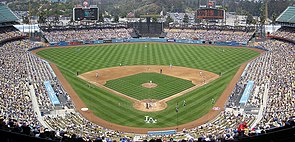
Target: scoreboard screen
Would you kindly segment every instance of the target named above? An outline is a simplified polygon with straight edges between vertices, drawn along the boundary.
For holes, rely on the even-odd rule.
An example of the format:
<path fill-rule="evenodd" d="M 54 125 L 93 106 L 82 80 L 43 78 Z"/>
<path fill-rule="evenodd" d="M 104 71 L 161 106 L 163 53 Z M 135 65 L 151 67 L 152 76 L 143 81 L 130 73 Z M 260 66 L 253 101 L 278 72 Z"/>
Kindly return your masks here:
<path fill-rule="evenodd" d="M 73 11 L 73 17 L 74 21 L 92 20 L 98 20 L 98 9 L 97 7 L 91 8 L 92 7 L 88 8 L 74 8 Z"/>
<path fill-rule="evenodd" d="M 197 15 L 197 19 L 224 19 L 224 10 L 216 9 L 211 9 L 207 8 L 209 9 L 201 9 L 197 10 L 196 17 Z"/>

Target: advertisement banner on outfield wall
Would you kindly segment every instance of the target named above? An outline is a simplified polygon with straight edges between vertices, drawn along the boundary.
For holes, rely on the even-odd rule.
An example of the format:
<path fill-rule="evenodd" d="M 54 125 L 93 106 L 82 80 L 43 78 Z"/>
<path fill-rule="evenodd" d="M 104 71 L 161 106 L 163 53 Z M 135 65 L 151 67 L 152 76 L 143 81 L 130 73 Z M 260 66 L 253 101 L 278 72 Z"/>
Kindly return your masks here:
<path fill-rule="evenodd" d="M 93 44 L 93 42 L 91 41 L 85 41 L 82 43 L 87 44 Z"/>
<path fill-rule="evenodd" d="M 124 39 L 112 39 L 112 43 L 120 43 L 124 42 Z"/>
<path fill-rule="evenodd" d="M 93 42 L 95 43 L 93 44 L 101 44 L 105 42 L 102 40 L 97 40 Z"/>
<path fill-rule="evenodd" d="M 52 46 L 58 46 L 57 42 L 50 42 L 49 45 Z"/>
<path fill-rule="evenodd" d="M 197 40 L 193 40 L 193 43 L 196 44 L 203 44 L 203 41 Z"/>
<path fill-rule="evenodd" d="M 214 43 L 217 45 L 221 45 L 224 46 L 229 45 L 225 42 L 221 42 L 219 41 Z"/>
<path fill-rule="evenodd" d="M 103 40 L 103 43 L 112 43 L 112 40 Z"/>
<path fill-rule="evenodd" d="M 167 42 L 175 42 L 175 39 L 167 39 Z"/>
<path fill-rule="evenodd" d="M 189 44 L 190 43 L 194 43 L 194 40 L 180 39 L 176 40 L 177 43 L 184 43 Z"/>
<path fill-rule="evenodd" d="M 166 39 L 158 38 L 150 38 L 148 42 L 167 42 L 167 40 Z"/>
<path fill-rule="evenodd" d="M 230 46 L 239 46 L 240 44 L 240 43 L 233 41 L 231 43 L 230 41 Z"/>
<path fill-rule="evenodd" d="M 247 42 L 226 41 L 208 41 L 192 39 L 174 39 L 156 38 L 132 38 L 130 39 L 109 39 L 101 40 L 89 41 L 75 40 L 68 42 L 64 41 L 58 42 L 50 42 L 49 45 L 52 46 L 63 46 L 74 45 L 91 44 L 95 44 L 110 43 L 114 43 L 133 42 L 172 42 L 188 44 L 212 44 L 224 46 L 246 46 Z"/>
<path fill-rule="evenodd" d="M 68 43 L 70 44 L 68 45 L 81 45 L 85 43 L 82 41 L 72 41 Z"/>
<path fill-rule="evenodd" d="M 145 39 L 130 39 L 127 41 L 132 42 L 149 42 L 151 40 Z"/>
<path fill-rule="evenodd" d="M 242 46 L 246 46 L 247 44 L 247 42 L 242 42 L 241 44 Z"/>

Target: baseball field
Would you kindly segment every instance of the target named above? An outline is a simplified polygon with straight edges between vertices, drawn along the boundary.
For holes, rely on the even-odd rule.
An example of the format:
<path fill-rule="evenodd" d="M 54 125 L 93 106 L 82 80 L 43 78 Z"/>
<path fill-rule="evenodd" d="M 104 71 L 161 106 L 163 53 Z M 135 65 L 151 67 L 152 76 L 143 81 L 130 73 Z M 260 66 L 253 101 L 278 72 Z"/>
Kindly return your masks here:
<path fill-rule="evenodd" d="M 250 49 L 241 47 L 235 48 L 200 45 L 174 44 L 146 43 L 133 43 L 131 44 L 109 44 L 93 46 L 84 46 L 60 48 L 50 48 L 37 52 L 38 55 L 56 65 L 75 92 L 83 102 L 95 116 L 112 123 L 130 127 L 151 128 L 162 128 L 175 126 L 191 122 L 203 116 L 213 109 L 215 101 L 219 98 L 242 64 L 259 55 L 259 53 Z M 177 97 L 172 98 L 167 101 L 165 109 L 159 111 L 147 112 L 139 110 L 134 107 L 134 100 L 161 100 L 193 87 L 196 88 Z M 192 80 L 180 77 L 182 75 L 188 74 L 179 70 L 177 77 L 173 75 L 174 67 L 182 67 L 199 70 L 194 74 L 203 76 L 204 83 L 200 84 L 196 83 Z M 138 65 L 144 65 L 143 68 L 147 68 L 144 73 L 136 73 L 107 80 L 103 84 L 98 81 L 105 76 L 121 76 L 117 74 L 124 74 L 124 69 L 130 66 L 135 66 L 142 67 Z M 154 72 L 149 72 L 149 65 L 156 65 L 163 69 L 163 75 L 159 71 L 157 67 Z M 89 79 L 82 78 L 76 75 L 82 75 L 90 72 L 95 72 L 98 74 L 89 77 Z M 208 82 L 206 77 L 206 73 L 218 76 Z M 116 72 L 107 69 L 115 67 L 122 67 Z M 142 87 L 144 83 L 151 83 L 145 85 L 156 85 L 151 87 Z M 206 72 L 205 76 L 201 74 L 202 71 Z M 157 120 L 155 121 L 146 121 L 148 115 L 148 120 Z M 98 80 L 97 82 L 91 81 L 91 79 Z M 115 91 L 111 91 L 103 88 L 108 88 Z M 128 97 L 123 97 L 117 94 L 121 94 Z M 101 73 L 103 69 L 107 71 Z"/>

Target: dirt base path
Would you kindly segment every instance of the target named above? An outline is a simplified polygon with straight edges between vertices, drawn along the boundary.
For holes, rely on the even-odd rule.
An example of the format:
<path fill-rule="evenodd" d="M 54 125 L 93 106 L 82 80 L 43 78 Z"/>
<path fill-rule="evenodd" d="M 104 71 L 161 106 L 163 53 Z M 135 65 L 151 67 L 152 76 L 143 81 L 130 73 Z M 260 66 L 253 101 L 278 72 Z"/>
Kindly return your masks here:
<path fill-rule="evenodd" d="M 81 108 L 87 107 L 86 106 L 82 100 L 80 99 L 78 95 L 73 89 L 64 77 L 56 65 L 50 63 L 51 66 L 61 83 L 67 92 L 70 96 L 75 106 L 77 111 L 84 117 L 90 121 L 108 129 L 117 130 L 123 132 L 136 133 L 141 134 L 145 134 L 149 131 L 153 131 L 174 130 L 181 130 L 184 128 L 188 129 L 197 127 L 198 126 L 208 122 L 213 119 L 224 109 L 224 105 L 228 98 L 231 92 L 234 88 L 246 66 L 248 62 L 242 64 L 239 69 L 222 94 L 218 99 L 215 104 L 213 108 L 221 108 L 214 110 L 216 109 L 210 111 L 205 115 L 191 122 L 185 124 L 179 125 L 177 128 L 176 126 L 163 128 L 140 128 L 124 126 L 108 122 L 96 116 L 93 112 L 89 111 L 85 112 L 80 110 L 82 109 Z M 47 48 L 42 48 L 31 52 L 35 54 L 39 51 L 47 49 L 53 47 L 49 47 Z M 251 49 L 260 52 L 258 53 L 262 53 L 265 51 L 252 48 Z M 241 48 L 239 47 L 228 47 L 231 48 Z M 65 48 L 63 47 L 54 47 L 57 48 Z M 198 46 L 204 46 L 202 45 L 195 45 Z M 88 46 L 90 45 L 86 45 L 84 46 Z"/>
<path fill-rule="evenodd" d="M 124 66 L 114 67 L 97 70 L 92 71 L 84 73 L 78 76 L 79 77 L 85 79 L 90 82 L 94 82 L 98 83 L 102 85 L 105 85 L 107 81 L 122 78 L 127 76 L 134 75 L 140 73 L 160 73 L 160 70 L 162 70 L 162 74 L 179 78 L 187 80 L 191 80 L 194 85 L 198 85 L 206 83 L 215 79 L 218 78 L 218 75 L 207 71 L 196 69 L 184 67 L 174 66 L 170 67 L 170 66 L 147 65 L 138 65 L 136 66 Z"/>
<path fill-rule="evenodd" d="M 243 63 L 245 64 L 242 64 L 238 71 L 233 78 L 226 88 L 225 90 L 216 102 L 217 103 L 213 106 L 221 109 L 215 110 L 211 110 L 205 115 L 191 122 L 177 126 L 162 128 L 140 128 L 124 126 L 112 123 L 104 120 L 96 116 L 93 112 L 89 111 L 81 111 L 81 108 L 87 107 L 86 106 L 82 100 L 80 99 L 78 95 L 73 89 L 63 76 L 61 72 L 59 70 L 54 64 L 50 64 L 55 73 L 65 89 L 67 91 L 74 103 L 77 111 L 90 121 L 99 125 L 103 127 L 124 132 L 143 134 L 145 134 L 149 131 L 153 131 L 174 130 L 182 130 L 183 128 L 187 129 L 194 128 L 197 126 L 201 125 L 208 122 L 213 119 L 222 111 L 223 111 L 224 105 L 227 99 L 231 92 L 234 88 L 247 64 L 248 63 Z"/>
<path fill-rule="evenodd" d="M 166 102 L 167 102 L 175 98 L 185 94 L 198 88 L 220 77 L 219 75 L 206 71 L 197 69 L 175 66 L 169 66 L 147 65 L 140 65 L 138 66 L 123 66 L 108 68 L 87 72 L 78 76 L 80 78 L 86 81 L 99 87 L 107 90 L 113 93 L 133 101 L 133 107 L 138 110 L 146 112 L 152 112 L 164 110 L 167 106 Z M 105 87 L 104 85 L 107 81 L 117 79 L 128 76 L 133 75 L 140 73 L 159 73 L 191 81 L 195 86 L 192 87 L 176 94 L 161 100 L 155 100 L 151 101 L 143 100 L 138 100 L 121 93 L 109 88 Z M 156 84 L 149 83 L 142 84 L 148 87 L 151 85 L 156 86 Z"/>

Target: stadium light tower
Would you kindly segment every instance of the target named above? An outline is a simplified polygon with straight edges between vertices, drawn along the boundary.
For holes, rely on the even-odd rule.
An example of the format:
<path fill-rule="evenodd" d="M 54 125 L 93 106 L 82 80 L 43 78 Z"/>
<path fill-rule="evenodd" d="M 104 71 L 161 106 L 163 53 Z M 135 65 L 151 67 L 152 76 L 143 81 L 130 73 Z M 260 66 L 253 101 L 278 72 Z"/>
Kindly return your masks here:
<path fill-rule="evenodd" d="M 31 15 L 32 17 L 31 12 L 32 12 L 31 9 L 31 0 L 29 0 L 28 3 L 28 18 L 29 22 L 28 20 L 29 30 L 29 40 L 31 37 Z"/>
<path fill-rule="evenodd" d="M 265 25 L 268 25 L 268 0 L 265 0 Z"/>

